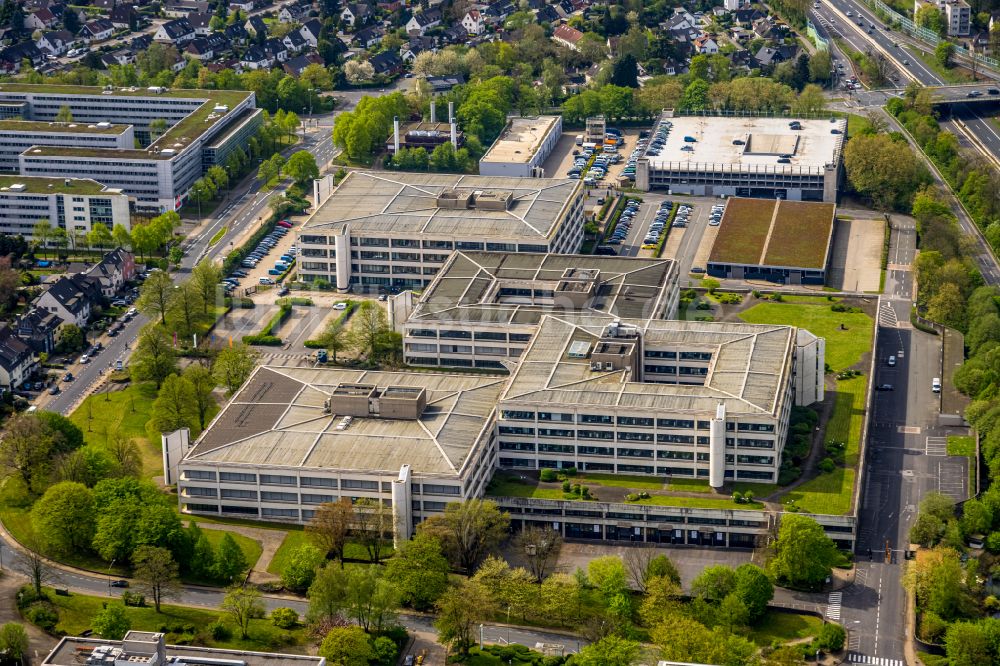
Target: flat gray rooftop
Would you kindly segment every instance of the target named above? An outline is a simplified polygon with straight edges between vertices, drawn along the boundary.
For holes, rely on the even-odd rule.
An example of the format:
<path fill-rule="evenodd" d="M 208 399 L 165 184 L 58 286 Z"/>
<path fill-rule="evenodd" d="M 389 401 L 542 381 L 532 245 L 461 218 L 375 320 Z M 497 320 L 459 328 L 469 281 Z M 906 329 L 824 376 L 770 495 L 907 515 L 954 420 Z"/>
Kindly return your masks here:
<path fill-rule="evenodd" d="M 325 658 L 314 656 L 242 651 L 188 646 L 166 645 L 166 654 L 168 662 L 173 659 L 176 666 L 203 664 L 212 664 L 211 660 L 225 660 L 235 662 L 242 662 L 248 666 L 323 666 Z M 94 648 L 105 646 L 121 647 L 123 642 L 94 638 L 63 637 L 42 663 L 45 666 L 79 666 L 86 663 L 86 658 Z M 129 636 L 141 641 L 148 632 L 130 632 Z"/>
<path fill-rule="evenodd" d="M 569 350 L 574 342 L 583 341 L 591 346 L 600 340 L 609 320 L 605 318 L 545 316 L 532 342 L 520 360 L 502 397 L 503 401 L 568 405 L 601 409 L 635 409 L 666 413 L 713 412 L 720 402 L 725 403 L 728 413 L 777 415 L 791 368 L 796 331 L 795 327 L 731 323 L 649 320 L 621 321 L 636 326 L 642 332 L 644 349 L 659 348 L 710 352 L 712 356 L 704 386 L 633 381 L 625 371 L 593 371 L 589 358 L 570 357 Z"/>
<path fill-rule="evenodd" d="M 448 321 L 532 325 L 537 324 L 545 313 L 573 311 L 583 314 L 606 314 L 626 318 L 645 318 L 660 310 L 668 295 L 666 287 L 668 279 L 675 270 L 672 260 L 583 255 L 537 254 L 513 254 L 459 251 L 454 253 L 425 292 L 410 318 L 410 322 L 429 321 Z M 531 303 L 530 299 L 501 295 L 504 288 L 525 288 L 533 290 L 553 290 L 568 270 L 597 271 L 597 287 L 583 308 L 575 308 L 565 299 L 556 298 L 550 303 Z"/>
<path fill-rule="evenodd" d="M 422 235 L 439 239 L 506 239 L 540 243 L 553 238 L 580 186 L 580 180 L 524 178 L 394 172 L 351 172 L 306 222 L 301 231 L 316 233 L 340 231 L 344 224 L 350 224 L 351 234 L 356 236 L 407 237 Z M 464 193 L 480 191 L 512 192 L 513 201 L 507 210 L 488 210 L 480 208 L 438 208 L 437 196 L 452 189 Z"/>
<path fill-rule="evenodd" d="M 736 171 L 780 170 L 822 172 L 825 166 L 839 160 L 847 126 L 846 120 L 837 118 L 832 124 L 829 119 L 798 120 L 803 129 L 793 130 L 788 126 L 795 118 L 757 117 L 680 116 L 667 118 L 673 126 L 659 155 L 646 157 L 652 169 L 692 169 L 710 171 L 729 169 Z M 781 155 L 790 155 L 790 165 L 776 162 Z M 693 137 L 696 142 L 685 142 L 684 137 Z M 839 133 L 831 134 L 835 128 Z M 733 144 L 738 140 L 743 144 Z"/>
<path fill-rule="evenodd" d="M 480 161 L 490 163 L 527 163 L 538 150 L 546 136 L 551 132 L 559 118 L 555 116 L 529 117 L 512 118 L 501 134 Z"/>
<path fill-rule="evenodd" d="M 457 474 L 490 418 L 506 378 L 500 377 L 314 368 L 267 367 L 260 367 L 201 435 L 185 458 L 185 463 L 242 464 L 335 470 L 356 470 L 396 474 L 403 464 L 409 464 L 415 474 Z M 345 430 L 335 429 L 344 415 L 324 413 L 324 404 L 339 384 L 423 387 L 427 392 L 427 406 L 418 420 L 356 417 Z"/>

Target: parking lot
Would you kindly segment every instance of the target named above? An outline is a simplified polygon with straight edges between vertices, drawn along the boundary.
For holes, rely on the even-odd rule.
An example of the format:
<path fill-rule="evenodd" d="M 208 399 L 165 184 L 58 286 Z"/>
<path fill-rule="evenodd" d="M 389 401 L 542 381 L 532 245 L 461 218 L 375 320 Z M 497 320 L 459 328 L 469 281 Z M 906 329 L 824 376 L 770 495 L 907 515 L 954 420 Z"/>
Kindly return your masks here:
<path fill-rule="evenodd" d="M 254 268 L 242 265 L 237 269 L 247 273 L 247 277 L 224 276 L 228 279 L 237 279 L 237 287 L 234 293 L 240 296 L 249 294 L 244 289 L 248 287 L 260 286 L 260 279 L 265 278 L 273 280 L 278 276 L 269 273 L 275 266 L 282 256 L 294 256 L 297 251 L 292 249 L 295 244 L 296 235 L 293 229 L 287 229 L 283 236 L 280 231 L 275 234 L 275 244 L 263 254 Z M 288 222 L 294 226 L 295 222 L 294 218 L 289 218 Z M 267 248 L 257 245 L 263 251 Z"/>

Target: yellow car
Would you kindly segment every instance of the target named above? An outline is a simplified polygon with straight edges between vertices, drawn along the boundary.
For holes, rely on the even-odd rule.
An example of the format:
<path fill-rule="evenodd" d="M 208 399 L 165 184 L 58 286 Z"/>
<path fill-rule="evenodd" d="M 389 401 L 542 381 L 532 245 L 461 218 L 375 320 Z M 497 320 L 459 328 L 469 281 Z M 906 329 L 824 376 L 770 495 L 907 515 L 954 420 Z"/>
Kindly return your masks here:
<path fill-rule="evenodd" d="M 642 249 L 656 249 L 656 245 L 654 244 L 644 244 L 643 246 L 642 244 Z"/>

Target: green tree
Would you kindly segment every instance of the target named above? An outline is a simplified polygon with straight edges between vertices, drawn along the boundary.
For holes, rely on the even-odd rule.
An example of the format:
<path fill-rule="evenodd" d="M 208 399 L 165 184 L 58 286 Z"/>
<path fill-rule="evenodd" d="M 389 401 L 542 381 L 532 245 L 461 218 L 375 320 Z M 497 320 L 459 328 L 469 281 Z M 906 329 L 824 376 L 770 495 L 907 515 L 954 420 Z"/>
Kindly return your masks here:
<path fill-rule="evenodd" d="M 255 587 L 245 587 L 238 585 L 233 585 L 227 589 L 221 608 L 230 615 L 240 630 L 241 638 L 247 639 L 250 621 L 255 618 L 263 617 L 265 612 L 264 604 L 261 600 L 261 592 Z"/>
<path fill-rule="evenodd" d="M 105 605 L 103 609 L 90 621 L 94 631 L 103 638 L 107 640 L 121 640 L 131 628 L 131 623 L 124 604 L 111 602 Z"/>
<path fill-rule="evenodd" d="M 319 170 L 314 157 L 309 151 L 301 150 L 291 155 L 283 167 L 283 174 L 293 179 L 294 182 L 301 187 L 308 185 L 311 181 L 319 177 Z"/>
<path fill-rule="evenodd" d="M 943 16 L 936 6 L 928 5 L 922 5 L 916 12 L 914 17 L 917 25 L 931 30 L 940 35 L 945 28 Z"/>
<path fill-rule="evenodd" d="M 206 171 L 206 176 L 213 184 L 217 192 L 227 189 L 229 185 L 229 177 L 225 167 L 218 165 L 214 165 Z"/>
<path fill-rule="evenodd" d="M 29 639 L 27 633 L 22 625 L 14 622 L 10 622 L 0 626 L 0 652 L 4 653 L 8 659 L 23 663 L 27 656 L 29 645 Z"/>
<path fill-rule="evenodd" d="M 165 271 L 159 271 L 152 274 L 142 285 L 139 298 L 136 302 L 138 309 L 151 318 L 159 318 L 162 325 L 166 325 L 166 314 L 170 309 L 175 292 L 173 282 Z"/>
<path fill-rule="evenodd" d="M 201 204 L 207 202 L 214 198 L 216 194 L 216 189 L 213 183 L 204 176 L 194 182 L 190 190 L 189 196 L 197 205 L 199 219 L 201 216 Z"/>
<path fill-rule="evenodd" d="M 92 492 L 84 484 L 67 481 L 52 485 L 31 509 L 31 522 L 34 530 L 48 551 L 59 553 L 87 551 L 94 533 L 94 504 Z"/>
<path fill-rule="evenodd" d="M 54 446 L 54 435 L 35 414 L 20 413 L 8 421 L 4 435 L 0 440 L 0 466 L 8 472 L 18 474 L 26 489 L 36 492 L 42 492 L 48 479 L 48 475 L 52 462 L 52 454 Z"/>
<path fill-rule="evenodd" d="M 208 258 L 196 264 L 192 270 L 189 282 L 198 294 L 201 300 L 203 313 L 207 314 L 211 305 L 215 302 L 219 282 L 223 279 L 221 269 Z"/>
<path fill-rule="evenodd" d="M 328 632 L 319 647 L 318 654 L 326 659 L 329 663 L 344 666 L 369 666 L 370 662 L 375 656 L 371 642 L 368 636 L 362 628 L 355 626 L 348 627 L 335 627 Z"/>
<path fill-rule="evenodd" d="M 102 252 L 113 244 L 114 240 L 111 232 L 105 224 L 98 222 L 92 225 L 92 229 L 87 235 L 87 240 L 90 245 L 98 247 Z"/>
<path fill-rule="evenodd" d="M 845 167 L 848 179 L 853 188 L 861 194 L 872 198 L 875 205 L 883 209 L 906 206 L 925 178 L 925 172 L 906 142 L 896 142 L 886 135 L 855 135 L 845 148 Z"/>
<path fill-rule="evenodd" d="M 826 108 L 826 98 L 821 87 L 815 84 L 806 84 L 799 94 L 793 106 L 793 110 L 796 114 L 807 115 L 818 115 L 824 112 Z"/>
<path fill-rule="evenodd" d="M 215 550 L 208 538 L 196 523 L 192 521 L 188 531 L 188 541 L 193 545 L 192 554 L 187 564 L 188 569 L 194 577 L 202 579 L 214 578 L 215 572 Z"/>
<path fill-rule="evenodd" d="M 160 138 L 168 129 L 168 124 L 166 120 L 162 118 L 156 118 L 149 122 L 149 130 L 151 138 L 151 142 L 154 142 Z"/>
<path fill-rule="evenodd" d="M 179 568 L 170 551 L 165 548 L 145 545 L 139 547 L 133 552 L 134 576 L 137 581 L 139 591 L 153 600 L 155 612 L 160 613 L 161 604 L 164 599 L 178 597 L 181 589 L 180 584 Z"/>
<path fill-rule="evenodd" d="M 73 122 L 73 115 L 71 110 L 68 105 L 62 105 L 56 115 L 55 120 L 57 122 L 63 122 L 68 123 Z"/>
<path fill-rule="evenodd" d="M 447 588 L 449 565 L 443 554 L 440 542 L 433 536 L 419 532 L 412 539 L 403 543 L 386 565 L 386 577 L 393 582 L 399 590 L 404 603 L 418 610 L 428 610 Z"/>
<path fill-rule="evenodd" d="M 220 351 L 213 365 L 213 372 L 219 383 L 226 387 L 230 395 L 234 395 L 254 370 L 256 366 L 258 355 L 253 349 L 241 343 L 234 343 L 233 345 Z"/>
<path fill-rule="evenodd" d="M 774 543 L 774 555 L 769 564 L 770 571 L 775 578 L 794 587 L 815 587 L 821 584 L 830 573 L 832 565 L 839 559 L 835 544 L 825 533 L 820 525 L 810 517 L 792 514 L 787 514 L 782 517 L 778 537 Z"/>
<path fill-rule="evenodd" d="M 281 574 L 282 585 L 295 593 L 303 593 L 307 591 L 313 582 L 318 569 L 324 561 L 324 554 L 310 544 L 305 544 L 293 550 L 287 564 Z"/>
<path fill-rule="evenodd" d="M 614 635 L 609 635 L 582 648 L 572 662 L 581 666 L 630 666 L 634 664 L 640 653 L 640 644 L 633 640 Z"/>
<path fill-rule="evenodd" d="M 51 240 L 53 232 L 53 228 L 48 219 L 43 218 L 38 220 L 33 227 L 32 236 L 33 242 L 43 249 L 43 257 L 47 257 L 45 251 L 48 245 L 49 240 Z"/>
<path fill-rule="evenodd" d="M 449 588 L 436 602 L 437 616 L 434 625 L 438 632 L 438 640 L 443 644 L 463 655 L 467 655 L 471 647 L 475 642 L 475 629 L 479 623 L 490 617 L 495 609 L 493 601 L 481 584 L 471 581 L 467 581 L 457 586 Z"/>
<path fill-rule="evenodd" d="M 190 385 L 193 398 L 192 404 L 200 429 L 204 431 L 210 411 L 215 405 L 215 401 L 213 397 L 213 392 L 217 384 L 216 379 L 210 370 L 204 366 L 194 362 L 184 370 L 182 376 Z"/>
<path fill-rule="evenodd" d="M 995 663 L 1000 655 L 996 646 L 996 637 L 998 633 L 997 621 L 993 618 L 978 623 L 966 622 L 957 622 L 949 626 L 945 636 L 946 653 L 951 666 L 978 666 L 982 664 Z M 989 634 L 982 629 L 989 626 Z"/>
<path fill-rule="evenodd" d="M 505 537 L 509 527 L 509 514 L 501 512 L 497 504 L 491 500 L 472 499 L 462 502 L 452 502 L 447 505 L 444 513 L 430 517 L 419 524 L 418 529 L 437 537 L 441 543 L 445 553 L 456 567 L 471 575 L 489 552 L 493 552 Z"/>
<path fill-rule="evenodd" d="M 652 558 L 645 569 L 644 578 L 648 581 L 653 578 L 658 577 L 663 577 L 680 586 L 681 580 L 680 574 L 676 566 L 668 556 L 664 555 L 659 555 Z"/>
<path fill-rule="evenodd" d="M 707 601 L 718 603 L 736 589 L 736 575 L 732 569 L 724 565 L 708 566 L 692 581 L 691 586 L 692 594 Z"/>
<path fill-rule="evenodd" d="M 309 607 L 307 616 L 311 622 L 320 623 L 332 620 L 348 605 L 347 598 L 348 575 L 345 569 L 328 565 L 319 569 L 308 591 Z"/>
<path fill-rule="evenodd" d="M 217 579 L 227 582 L 232 582 L 240 575 L 247 570 L 250 566 L 243 552 L 230 533 L 226 532 L 220 542 L 217 550 L 215 566 L 215 574 Z"/>
<path fill-rule="evenodd" d="M 343 554 L 354 520 L 354 508 L 349 498 L 343 497 L 336 502 L 323 503 L 317 509 L 313 517 L 306 526 L 305 531 L 315 545 L 328 556 L 339 560 L 343 569 Z"/>
<path fill-rule="evenodd" d="M 749 623 L 753 624 L 763 618 L 767 611 L 768 603 L 773 599 L 774 593 L 773 585 L 762 568 L 750 563 L 745 563 L 735 568 L 735 594 L 745 606 L 748 612 Z"/>
<path fill-rule="evenodd" d="M 349 345 L 349 336 L 348 331 L 338 317 L 328 322 L 318 339 L 321 345 L 331 353 L 333 362 L 337 363 L 338 353 L 344 350 Z"/>
<path fill-rule="evenodd" d="M 941 40 L 937 45 L 934 52 L 935 59 L 943 68 L 950 68 L 952 58 L 954 54 L 955 48 L 954 44 L 950 42 Z"/>
<path fill-rule="evenodd" d="M 709 109 L 709 85 L 705 80 L 695 79 L 685 89 L 680 101 L 681 106 L 684 110 L 691 111 L 702 111 Z"/>
<path fill-rule="evenodd" d="M 157 397 L 152 406 L 151 421 L 160 432 L 165 433 L 184 428 L 191 428 L 196 418 L 194 407 L 194 390 L 189 381 L 182 377 L 172 373 L 163 382 Z"/>
<path fill-rule="evenodd" d="M 53 452 L 57 454 L 65 453 L 79 449 L 84 446 L 84 435 L 81 429 L 68 418 L 59 413 L 45 410 L 37 412 L 36 415 L 44 430 L 51 436 Z"/>

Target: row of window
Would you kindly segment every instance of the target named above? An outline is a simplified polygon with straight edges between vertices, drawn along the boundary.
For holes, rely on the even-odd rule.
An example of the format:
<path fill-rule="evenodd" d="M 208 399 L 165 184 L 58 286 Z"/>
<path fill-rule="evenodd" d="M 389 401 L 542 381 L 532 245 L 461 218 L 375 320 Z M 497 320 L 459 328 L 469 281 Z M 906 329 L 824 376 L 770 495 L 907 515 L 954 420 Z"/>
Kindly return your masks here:
<path fill-rule="evenodd" d="M 607 472 L 612 473 L 653 475 L 670 477 L 675 476 L 707 478 L 710 471 L 706 468 L 680 467 L 631 464 L 620 464 L 589 462 L 582 462 L 574 465 L 577 469 L 590 472 Z M 559 468 L 559 461 L 547 460 L 538 460 L 500 457 L 499 464 L 501 468 L 531 469 Z M 772 481 L 774 477 L 773 471 L 725 469 L 724 478 L 755 481 Z"/>
<path fill-rule="evenodd" d="M 301 488 L 324 488 L 337 489 L 339 480 L 321 477 L 298 477 L 287 475 L 259 474 L 259 485 L 297 486 Z M 258 483 L 258 476 L 252 473 L 230 472 L 219 472 L 217 480 L 215 471 L 205 470 L 184 470 L 183 479 L 187 481 L 218 481 L 222 483 L 243 483 L 254 484 Z M 391 482 L 380 482 L 372 480 L 344 479 L 339 484 L 341 490 L 363 490 L 391 492 Z M 445 495 L 461 495 L 461 486 L 441 484 L 414 484 L 413 492 L 420 494 Z M 234 490 L 231 492 L 254 492 L 250 491 Z M 286 493 L 294 496 L 296 493 Z"/>
<path fill-rule="evenodd" d="M 549 249 L 548 245 L 536 244 L 471 241 L 444 241 L 397 238 L 360 237 L 351 239 L 351 245 L 362 247 L 405 248 L 441 250 L 489 251 L 498 252 L 547 253 Z M 334 245 L 334 237 L 308 234 L 300 237 L 303 244 L 324 245 Z"/>
<path fill-rule="evenodd" d="M 706 430 L 710 428 L 710 420 L 698 420 L 669 418 L 657 418 L 622 415 L 615 416 L 606 414 L 579 414 L 575 416 L 578 423 L 650 428 L 654 426 L 661 429 L 693 429 Z M 560 421 L 569 423 L 573 422 L 573 415 L 519 410 L 501 410 L 501 419 L 511 421 Z M 726 431 L 774 433 L 775 427 L 772 423 L 741 423 L 726 422 Z"/>
<path fill-rule="evenodd" d="M 585 456 L 598 456 L 654 459 L 667 460 L 679 460 L 705 462 L 710 461 L 710 452 L 662 450 L 589 446 L 577 446 L 574 452 L 574 447 L 569 445 L 538 444 L 538 453 L 555 453 Z M 775 457 L 766 455 L 728 454 L 724 457 L 727 464 L 735 462 L 739 464 L 773 465 Z M 532 453 L 536 450 L 535 444 L 528 442 L 516 442 L 501 441 L 499 445 L 500 451 L 512 451 Z"/>

